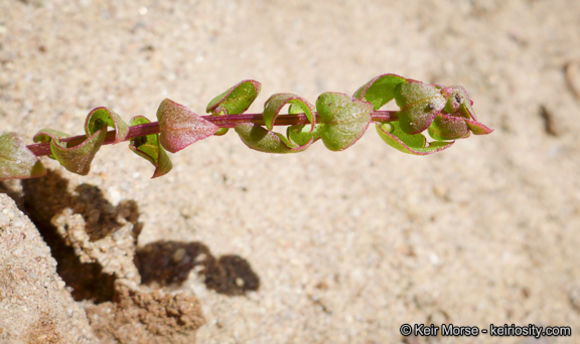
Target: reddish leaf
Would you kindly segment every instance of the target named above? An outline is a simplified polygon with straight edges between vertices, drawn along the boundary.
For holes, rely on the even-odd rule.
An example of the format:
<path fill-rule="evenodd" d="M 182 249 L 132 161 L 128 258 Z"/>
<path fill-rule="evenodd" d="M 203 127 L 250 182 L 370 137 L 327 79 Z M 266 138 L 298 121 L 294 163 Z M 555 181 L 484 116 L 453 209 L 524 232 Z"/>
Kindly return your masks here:
<path fill-rule="evenodd" d="M 468 126 L 472 132 L 476 135 L 484 135 L 489 134 L 494 131 L 490 128 L 479 122 L 472 120 L 468 120 L 466 119 L 465 121 Z"/>
<path fill-rule="evenodd" d="M 186 147 L 195 142 L 208 137 L 212 135 L 218 131 L 219 127 L 199 116 L 184 106 L 166 98 L 160 105 L 157 112 L 157 116 L 160 128 L 160 141 L 162 146 L 169 151 L 174 153 Z"/>
<path fill-rule="evenodd" d="M 433 139 L 440 140 L 449 140 L 463 138 L 469 136 L 469 129 L 466 123 L 466 119 L 462 117 L 458 117 L 441 113 L 435 116 L 435 118 L 431 124 L 428 129 L 429 134 Z"/>

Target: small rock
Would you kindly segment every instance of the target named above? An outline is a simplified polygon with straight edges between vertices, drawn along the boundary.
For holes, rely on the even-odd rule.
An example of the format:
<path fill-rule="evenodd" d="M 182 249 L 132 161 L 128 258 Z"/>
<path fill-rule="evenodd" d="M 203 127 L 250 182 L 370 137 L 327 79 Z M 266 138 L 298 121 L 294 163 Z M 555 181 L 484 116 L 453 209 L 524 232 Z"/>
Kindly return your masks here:
<path fill-rule="evenodd" d="M 185 256 L 186 252 L 187 251 L 183 248 L 180 248 L 176 250 L 173 255 L 172 258 L 175 263 L 178 263 L 182 261 Z"/>
<path fill-rule="evenodd" d="M 240 288 L 244 286 L 244 284 L 245 284 L 243 279 L 239 277 L 238 276 L 235 280 L 235 282 L 236 286 L 240 287 Z"/>

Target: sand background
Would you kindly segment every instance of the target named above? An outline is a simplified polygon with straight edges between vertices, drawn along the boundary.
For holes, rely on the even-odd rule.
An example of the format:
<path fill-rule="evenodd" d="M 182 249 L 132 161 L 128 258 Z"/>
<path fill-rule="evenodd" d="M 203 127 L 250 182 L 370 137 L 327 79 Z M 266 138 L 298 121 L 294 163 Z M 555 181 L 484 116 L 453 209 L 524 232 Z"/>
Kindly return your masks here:
<path fill-rule="evenodd" d="M 256 290 L 209 288 L 192 264 L 152 286 L 197 295 L 207 322 L 197 332 L 198 343 L 408 343 L 449 342 L 444 338 L 403 338 L 398 331 L 402 323 L 452 323 L 460 325 L 572 325 L 573 338 L 545 338 L 547 343 L 577 343 L 580 329 L 580 141 L 580 2 L 576 1 L 219 1 L 29 1 L 0 1 L 0 131 L 18 131 L 28 143 L 39 129 L 49 127 L 73 134 L 81 133 L 86 114 L 94 107 L 105 105 L 127 119 L 140 113 L 153 119 L 159 102 L 166 96 L 202 114 L 209 100 L 238 81 L 249 78 L 262 82 L 262 93 L 250 110 L 257 112 L 270 94 L 287 90 L 313 101 L 323 91 L 353 92 L 373 76 L 390 72 L 429 82 L 463 85 L 470 91 L 479 120 L 496 130 L 493 134 L 459 141 L 450 150 L 424 158 L 402 154 L 383 143 L 372 127 L 356 145 L 341 153 L 329 152 L 320 142 L 299 155 L 269 155 L 247 149 L 235 134 L 210 138 L 172 156 L 174 168 L 166 177 L 150 180 L 154 168 L 124 147 L 102 147 L 88 176 L 80 178 L 49 162 L 69 184 L 70 191 L 82 183 L 97 186 L 111 205 L 130 199 L 137 203 L 142 227 L 137 244 L 187 255 L 196 259 L 198 250 L 243 270 L 236 285 Z M 488 336 L 453 339 L 457 342 L 491 342 Z M 501 338 L 500 343 L 524 343 L 526 338 Z M 153 271 L 164 269 L 151 261 Z"/>

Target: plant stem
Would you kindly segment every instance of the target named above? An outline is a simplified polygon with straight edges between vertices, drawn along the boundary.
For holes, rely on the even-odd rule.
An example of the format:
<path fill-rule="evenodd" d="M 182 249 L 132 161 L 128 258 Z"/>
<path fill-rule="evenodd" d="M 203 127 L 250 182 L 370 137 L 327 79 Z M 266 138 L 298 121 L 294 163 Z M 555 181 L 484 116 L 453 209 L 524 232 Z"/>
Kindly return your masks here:
<path fill-rule="evenodd" d="M 234 114 L 236 115 L 218 116 L 200 116 L 204 119 L 222 128 L 234 128 L 237 124 L 250 123 L 264 125 L 263 114 Z M 123 141 L 127 141 L 134 138 L 159 133 L 159 122 L 152 122 L 145 124 L 131 126 L 127 135 Z M 277 117 L 274 125 L 282 125 L 280 126 L 303 124 L 308 124 L 309 121 L 305 114 L 284 114 Z M 376 111 L 371 114 L 371 121 L 376 122 L 386 122 L 398 120 L 397 111 Z M 39 143 L 26 146 L 31 152 L 37 156 L 43 156 L 51 154 L 49 143 Z M 68 142 L 70 147 L 80 144 L 86 139 L 86 134 L 77 136 L 64 138 L 59 141 L 64 142 Z M 113 144 L 115 139 L 115 131 L 112 130 L 108 132 L 102 145 Z M 316 122 L 319 123 L 319 116 L 314 112 L 316 118 Z"/>

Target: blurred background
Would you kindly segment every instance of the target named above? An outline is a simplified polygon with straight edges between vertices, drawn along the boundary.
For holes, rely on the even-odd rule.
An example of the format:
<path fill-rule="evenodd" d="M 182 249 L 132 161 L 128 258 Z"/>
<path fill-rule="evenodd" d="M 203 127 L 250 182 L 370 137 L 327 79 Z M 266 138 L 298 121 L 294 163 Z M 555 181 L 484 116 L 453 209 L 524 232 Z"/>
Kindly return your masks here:
<path fill-rule="evenodd" d="M 314 102 L 319 93 L 331 91 L 351 93 L 377 74 L 390 73 L 446 85 L 463 85 L 470 93 L 479 120 L 495 130 L 491 135 L 460 140 L 449 150 L 427 157 L 406 156 L 383 143 L 372 126 L 358 143 L 344 152 L 329 152 L 320 142 L 299 155 L 260 154 L 245 147 L 234 132 L 202 141 L 172 156 L 174 168 L 166 177 L 150 180 L 154 168 L 124 147 L 102 147 L 87 178 L 76 176 L 52 164 L 73 186 L 84 183 L 98 186 L 113 205 L 126 198 L 137 201 L 143 226 L 139 241 L 141 247 L 161 242 L 204 244 L 215 256 L 237 256 L 255 276 L 252 288 L 229 294 L 210 289 L 194 268 L 176 283 L 169 281 L 161 287 L 197 295 L 207 321 L 197 332 L 198 343 L 445 343 L 447 338 L 405 338 L 398 331 L 402 323 L 474 325 L 487 328 L 491 324 L 571 325 L 574 337 L 545 338 L 545 343 L 572 343 L 580 330 L 580 180 L 578 173 L 580 166 L 580 2 L 563 0 L 463 1 L 134 1 L 9 1 L 0 1 L 0 131 L 18 131 L 28 143 L 39 129 L 49 127 L 73 134 L 81 134 L 85 117 L 92 108 L 105 105 L 126 119 L 139 114 L 154 119 L 157 106 L 166 96 L 202 114 L 209 100 L 240 80 L 251 78 L 262 82 L 262 93 L 249 110 L 258 112 L 271 93 L 293 92 Z M 482 335 L 474 338 L 459 338 L 459 342 L 488 342 L 492 339 Z M 502 343 L 528 343 L 526 338 L 501 338 Z"/>

